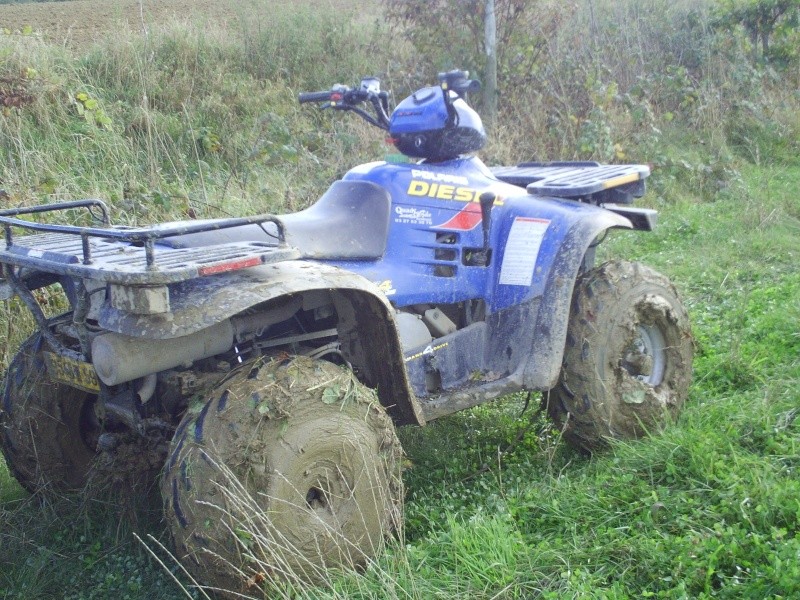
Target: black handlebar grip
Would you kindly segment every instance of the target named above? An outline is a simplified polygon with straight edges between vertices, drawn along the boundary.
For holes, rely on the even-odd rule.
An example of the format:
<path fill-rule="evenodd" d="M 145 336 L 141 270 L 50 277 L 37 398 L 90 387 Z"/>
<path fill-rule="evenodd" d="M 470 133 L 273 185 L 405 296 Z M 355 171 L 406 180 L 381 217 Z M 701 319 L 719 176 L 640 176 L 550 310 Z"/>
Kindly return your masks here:
<path fill-rule="evenodd" d="M 481 90 L 481 85 L 480 81 L 476 80 L 469 80 L 467 85 L 465 91 L 469 93 L 475 93 Z"/>
<path fill-rule="evenodd" d="M 321 92 L 308 92 L 300 93 L 298 97 L 299 103 L 320 102 L 331 101 L 331 91 L 323 91 Z"/>

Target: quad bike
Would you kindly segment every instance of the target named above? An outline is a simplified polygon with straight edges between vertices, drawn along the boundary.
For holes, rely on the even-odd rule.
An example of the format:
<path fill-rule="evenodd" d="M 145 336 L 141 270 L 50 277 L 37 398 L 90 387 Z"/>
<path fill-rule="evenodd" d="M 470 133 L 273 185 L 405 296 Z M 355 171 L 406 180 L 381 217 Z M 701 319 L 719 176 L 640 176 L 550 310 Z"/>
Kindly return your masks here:
<path fill-rule="evenodd" d="M 337 85 L 327 91 L 300 94 L 299 101 L 355 113 L 385 131 L 405 158 L 355 166 L 307 209 L 293 214 L 164 223 L 148 227 L 111 227 L 108 208 L 96 199 L 0 211 L 5 240 L 0 247 L 2 297 L 18 297 L 34 315 L 39 330 L 23 344 L 7 370 L 0 410 L 0 444 L 11 472 L 26 489 L 81 490 L 101 456 L 149 455 L 148 464 L 163 465 L 162 496 L 179 557 L 200 580 L 220 588 L 260 576 L 296 574 L 313 582 L 331 567 L 365 563 L 402 519 L 401 449 L 394 427 L 427 422 L 522 390 L 541 390 L 549 413 L 569 443 L 589 452 L 615 438 L 630 439 L 658 430 L 682 409 L 691 378 L 692 346 L 687 314 L 668 278 L 640 264 L 620 260 L 594 266 L 595 250 L 611 228 L 652 230 L 657 213 L 630 206 L 645 190 L 646 166 L 567 162 L 488 168 L 473 154 L 487 141 L 481 121 L 464 98 L 480 86 L 460 70 L 439 75 L 439 85 L 420 89 L 389 112 L 389 96 L 372 77 L 353 88 Z M 60 283 L 72 308 L 67 314 L 47 319 L 33 291 Z M 85 220 L 79 225 L 52 224 L 66 210 Z"/>

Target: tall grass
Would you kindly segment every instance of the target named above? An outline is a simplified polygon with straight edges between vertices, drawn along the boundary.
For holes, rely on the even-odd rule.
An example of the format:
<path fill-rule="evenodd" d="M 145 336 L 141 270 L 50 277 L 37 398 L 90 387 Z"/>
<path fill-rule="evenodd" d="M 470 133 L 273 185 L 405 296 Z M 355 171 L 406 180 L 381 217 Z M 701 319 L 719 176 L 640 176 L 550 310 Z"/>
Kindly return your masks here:
<path fill-rule="evenodd" d="M 289 197 L 290 203 L 307 204 L 312 195 L 301 184 L 309 178 L 319 188 L 334 172 L 331 163 L 356 150 L 356 139 L 327 144 L 330 127 L 320 130 L 302 116 L 295 97 L 299 91 L 329 88 L 334 81 L 352 82 L 376 65 L 367 65 L 372 33 L 351 26 L 346 15 L 302 7 L 276 14 L 266 3 L 260 3 L 241 20 L 240 27 L 200 26 L 176 22 L 154 30 L 144 37 L 133 33 L 116 34 L 83 55 L 24 36 L 5 36 L 3 75 L 30 98 L 23 109 L 3 112 L 0 175 L 5 187 L 21 199 L 99 194 L 129 209 L 130 220 L 153 208 L 187 208 L 210 213 L 242 208 L 244 202 L 275 209 Z M 111 121 L 99 127 L 93 110 L 80 111 L 76 95 L 84 92 Z M 344 123 L 344 131 L 359 132 L 359 127 Z M 298 172 L 321 175 L 318 179 L 296 176 Z M 308 148 L 327 159 L 324 167 Z"/>
<path fill-rule="evenodd" d="M 798 526 L 800 510 L 798 391 L 800 383 L 800 287 L 796 267 L 800 235 L 797 70 L 778 73 L 750 63 L 737 38 L 714 37 L 702 4 L 653 0 L 646 3 L 594 3 L 594 25 L 586 7 L 540 5 L 561 20 L 533 68 L 515 74 L 485 156 L 492 162 L 581 157 L 654 162 L 651 191 L 643 202 L 661 210 L 661 226 L 652 234 L 622 234 L 602 247 L 607 255 L 641 260 L 672 276 L 690 308 L 696 342 L 695 380 L 686 412 L 662 437 L 614 446 L 609 453 L 588 460 L 568 450 L 544 418 L 519 397 L 443 419 L 425 428 L 400 431 L 409 459 L 405 533 L 361 573 L 332 577 L 326 587 L 278 590 L 289 597 L 346 598 L 794 597 L 800 595 Z M 356 28 L 349 17 L 315 8 L 278 12 L 268 3 L 254 2 L 233 26 L 172 22 L 146 36 L 115 34 L 87 53 L 51 46 L 35 37 L 0 35 L 0 92 L 17 91 L 27 98 L 21 107 L 0 110 L 0 184 L 3 206 L 89 196 L 109 198 L 117 218 L 129 223 L 302 208 L 351 165 L 382 157 L 381 135 L 354 121 L 296 106 L 295 94 L 376 73 L 399 95 L 433 79 L 435 57 L 417 56 L 404 42 L 386 37 L 361 14 Z M 131 533 L 168 543 L 157 518 L 123 526 L 113 506 L 27 498 L 0 464 L 0 596 L 10 598 L 174 598 L 183 592 Z M 11 301 L 0 314 L 4 364 L 32 324 L 20 303 Z M 174 564 L 167 562 L 192 597 L 202 597 Z M 79 112 L 80 93 L 96 101 L 88 116 Z M 111 120 L 105 127 L 97 109 Z"/>

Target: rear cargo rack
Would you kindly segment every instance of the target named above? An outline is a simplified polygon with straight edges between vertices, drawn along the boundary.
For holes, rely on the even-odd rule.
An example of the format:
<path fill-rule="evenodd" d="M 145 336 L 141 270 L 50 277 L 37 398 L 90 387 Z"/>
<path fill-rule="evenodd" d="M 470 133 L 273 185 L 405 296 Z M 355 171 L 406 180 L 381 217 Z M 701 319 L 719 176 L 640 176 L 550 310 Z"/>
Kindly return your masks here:
<path fill-rule="evenodd" d="M 284 224 L 275 216 L 269 215 L 196 221 L 184 221 L 146 227 L 111 226 L 107 207 L 102 201 L 92 199 L 0 211 L 0 224 L 4 231 L 4 239 L 0 246 L 0 263 L 56 274 L 96 280 L 123 285 L 164 285 L 231 270 L 298 258 L 300 252 L 286 244 Z M 233 242 L 193 248 L 174 248 L 155 245 L 158 240 L 174 236 L 236 227 L 254 224 L 261 226 L 264 232 L 264 241 Z M 17 218 L 20 216 L 56 212 L 85 207 L 94 218 L 102 223 L 102 228 L 42 223 Z M 38 233 L 15 235 L 14 229 Z M 263 226 L 271 222 L 269 230 Z"/>
<path fill-rule="evenodd" d="M 624 203 L 631 202 L 626 197 L 641 197 L 645 190 L 645 179 L 651 174 L 647 165 L 602 165 L 596 162 L 529 162 L 510 167 L 495 167 L 491 169 L 495 177 L 501 181 L 526 188 L 528 193 L 533 195 L 575 199 L 596 196 L 598 201 Z"/>

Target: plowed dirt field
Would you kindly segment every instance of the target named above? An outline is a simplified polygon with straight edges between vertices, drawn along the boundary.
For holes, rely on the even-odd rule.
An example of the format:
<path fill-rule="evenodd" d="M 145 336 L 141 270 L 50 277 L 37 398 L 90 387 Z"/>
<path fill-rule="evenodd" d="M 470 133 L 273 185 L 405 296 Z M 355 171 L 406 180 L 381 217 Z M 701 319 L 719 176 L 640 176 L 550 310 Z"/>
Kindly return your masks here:
<path fill-rule="evenodd" d="M 177 20 L 224 23 L 247 19 L 256 14 L 266 16 L 277 7 L 302 5 L 345 10 L 377 4 L 377 0 L 294 0 L 246 0 L 242 2 L 235 0 L 72 0 L 63 2 L 37 2 L 0 5 L 0 30 L 17 32 L 32 28 L 34 35 L 40 35 L 53 42 L 73 47 L 87 46 L 115 32 L 128 31 L 144 33 L 154 27 Z"/>

